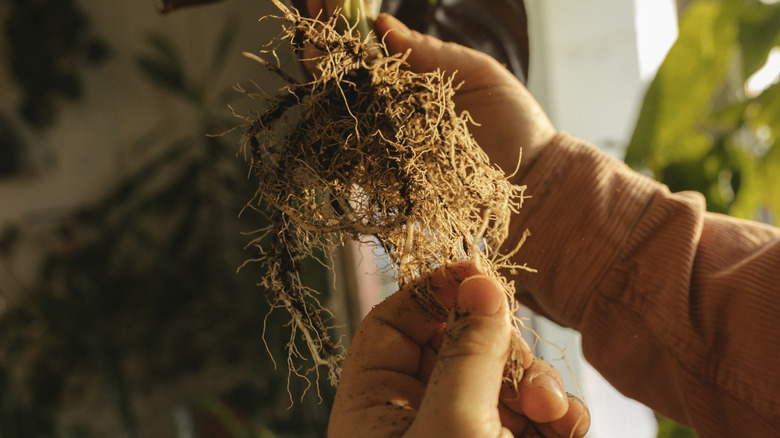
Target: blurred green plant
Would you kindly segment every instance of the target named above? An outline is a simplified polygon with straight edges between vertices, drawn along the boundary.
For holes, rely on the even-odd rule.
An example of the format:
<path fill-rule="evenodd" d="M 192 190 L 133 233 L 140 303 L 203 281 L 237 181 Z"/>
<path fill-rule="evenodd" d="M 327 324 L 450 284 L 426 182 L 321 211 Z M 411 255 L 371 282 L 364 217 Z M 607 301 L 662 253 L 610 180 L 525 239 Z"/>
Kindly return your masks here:
<path fill-rule="evenodd" d="M 80 99 L 83 93 L 83 74 L 85 69 L 98 65 L 108 57 L 110 51 L 104 41 L 92 33 L 88 19 L 75 0 L 2 0 L 3 12 L 2 32 L 5 66 L 20 91 L 18 110 L 21 120 L 35 130 L 45 129 L 56 121 L 63 102 L 74 102 Z M 0 176 L 17 173 L 24 168 L 28 159 L 26 148 L 30 146 L 22 140 L 21 127 L 11 122 L 11 115 L 0 115 Z"/>
<path fill-rule="evenodd" d="M 59 99 L 75 100 L 81 97 L 82 91 L 81 69 L 85 66 L 95 65 L 106 59 L 109 52 L 104 42 L 91 33 L 88 20 L 75 0 L 4 0 L 9 6 L 4 25 L 4 31 L 8 46 L 7 60 L 10 72 L 22 91 L 22 99 L 19 110 L 25 121 L 37 127 L 45 127 L 56 119 Z"/>
<path fill-rule="evenodd" d="M 172 41 L 161 35 L 148 36 L 148 50 L 136 57 L 141 73 L 162 91 L 185 102 L 194 116 L 187 134 L 171 142 L 168 133 L 172 121 L 164 121 L 142 139 L 159 152 L 124 179 L 105 198 L 65 216 L 52 227 L 54 244 L 44 253 L 38 282 L 29 286 L 0 316 L 0 436 L 54 437 L 62 427 L 57 423 L 63 397 L 73 378 L 99 375 L 101 388 L 82 388 L 83 392 L 98 390 L 112 405 L 127 437 L 142 436 L 134 401 L 139 387 L 161 388 L 188 373 L 207 371 L 214 360 L 229 366 L 249 363 L 256 368 L 256 377 L 236 385 L 249 395 L 238 405 L 267 431 L 297 437 L 323 437 L 333 389 L 323 384 L 321 404 L 314 393 L 292 405 L 289 395 L 304 393 L 301 381 L 288 382 L 284 360 L 278 370 L 267 354 L 285 357 L 289 335 L 283 321 L 272 314 L 263 324 L 270 305 L 249 274 L 236 275 L 236 269 L 246 257 L 241 248 L 249 242 L 240 232 L 255 229 L 263 218 L 247 214 L 238 220 L 237 214 L 254 193 L 253 181 L 247 178 L 246 164 L 236 157 L 238 140 L 234 138 L 208 136 L 230 128 L 236 123 L 227 110 L 227 100 L 240 95 L 232 90 L 219 92 L 217 79 L 233 44 L 237 25 L 229 20 L 218 38 L 206 71 L 199 78 L 189 73 Z M 21 226 L 0 243 L 1 256 L 10 257 L 27 236 Z M 319 290 L 329 290 L 328 274 L 315 263 L 307 271 L 307 280 Z M 65 436 L 90 436 L 88 424 L 69 424 Z M 266 327 L 267 348 L 258 335 Z M 193 385 L 192 395 L 207 390 Z"/>
<path fill-rule="evenodd" d="M 658 422 L 658 431 L 657 438 L 695 438 L 698 436 L 691 430 L 681 426 L 673 421 L 659 415 L 657 418 Z"/>
<path fill-rule="evenodd" d="M 21 166 L 23 151 L 23 144 L 19 135 L 10 120 L 4 115 L 0 114 L 0 176 L 13 174 L 17 172 Z"/>
<path fill-rule="evenodd" d="M 256 415 L 247 415 L 247 412 L 220 398 L 212 396 L 204 395 L 195 398 L 190 405 L 190 411 L 196 416 L 205 414 L 204 418 L 212 419 L 212 435 L 215 428 L 226 438 L 292 438 L 297 435 L 291 435 L 289 430 L 285 433 L 276 433 L 267 426 L 268 418 L 260 418 Z"/>
<path fill-rule="evenodd" d="M 780 44 L 780 3 L 769 4 L 756 0 L 695 0 L 689 4 L 680 18 L 678 39 L 671 49 L 647 91 L 626 157 L 626 162 L 633 167 L 648 171 L 674 191 L 695 190 L 706 195 L 708 210 L 780 224 L 780 83 L 776 82 L 755 96 L 747 91 L 747 80 L 766 63 L 770 52 Z"/>

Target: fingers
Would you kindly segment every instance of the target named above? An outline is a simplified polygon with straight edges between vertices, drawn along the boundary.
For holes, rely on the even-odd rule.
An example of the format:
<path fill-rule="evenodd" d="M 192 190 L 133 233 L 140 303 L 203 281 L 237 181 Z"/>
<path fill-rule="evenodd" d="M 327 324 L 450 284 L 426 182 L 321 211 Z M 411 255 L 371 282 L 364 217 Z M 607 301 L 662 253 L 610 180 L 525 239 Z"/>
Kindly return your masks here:
<path fill-rule="evenodd" d="M 413 31 L 396 18 L 386 13 L 382 13 L 378 17 L 375 24 L 376 31 L 380 38 L 384 38 L 389 54 L 402 53 L 411 50 L 407 61 L 411 70 L 417 72 L 426 72 L 440 69 L 451 74 L 457 71 L 460 76 L 469 76 L 474 72 L 485 69 L 485 66 L 498 65 L 496 61 L 487 55 L 475 50 L 457 44 L 444 42 L 436 38 Z"/>
<path fill-rule="evenodd" d="M 450 314 L 444 339 L 438 354 L 438 359 L 428 382 L 428 386 L 413 427 L 416 432 L 431 427 L 448 429 L 460 436 L 495 436 L 501 430 L 498 412 L 496 408 L 504 366 L 509 352 L 511 331 L 505 293 L 496 281 L 485 276 L 477 275 L 467 279 L 459 286 L 455 308 Z M 495 428 L 495 433 L 486 433 L 486 428 Z M 476 434 L 469 434 L 468 430 L 473 430 Z"/>
<path fill-rule="evenodd" d="M 373 309 L 363 322 L 350 347 L 332 411 L 329 432 L 333 436 L 361 435 L 368 427 L 381 436 L 396 436 L 408 430 L 411 436 L 432 436 L 429 431 L 446 432 L 452 436 L 493 436 L 518 436 L 537 431 L 549 438 L 583 436 L 590 424 L 590 417 L 584 403 L 563 393 L 560 375 L 543 360 L 525 360 L 530 351 L 527 344 L 522 348 L 525 376 L 516 393 L 501 388 L 501 379 L 509 350 L 512 333 L 504 292 L 496 282 L 481 275 L 473 263 L 463 262 L 438 270 L 425 279 L 398 292 Z M 447 323 L 421 307 L 411 288 L 429 287 L 444 307 L 454 308 Z"/>
<path fill-rule="evenodd" d="M 471 131 L 478 143 L 488 154 L 493 162 L 508 174 L 514 173 L 520 159 L 520 148 L 522 147 L 522 170 L 527 169 L 542 149 L 556 135 L 556 130 L 540 105 L 512 73 L 493 58 L 481 52 L 453 43 L 443 42 L 439 39 L 410 30 L 397 19 L 387 14 L 380 14 L 375 24 L 377 34 L 383 38 L 390 54 L 409 52 L 407 62 L 411 71 L 426 72 L 440 69 L 448 76 L 455 74 L 455 80 L 462 84 L 455 97 L 457 108 L 467 110 L 475 122 L 484 128 L 476 127 Z"/>
<path fill-rule="evenodd" d="M 554 421 L 547 423 L 534 423 L 525 416 L 510 409 L 503 402 L 499 406 L 499 414 L 503 425 L 517 437 L 535 437 L 556 438 L 583 438 L 589 430 L 591 419 L 588 409 L 582 400 L 568 393 L 568 410 L 564 416 Z"/>
<path fill-rule="evenodd" d="M 407 61 L 413 71 L 422 72 L 431 71 L 438 68 L 452 73 L 459 70 L 463 74 L 480 67 L 481 64 L 494 62 L 490 57 L 479 52 L 457 44 L 445 43 L 435 38 L 412 31 L 398 19 L 386 13 L 382 13 L 377 17 L 375 25 L 376 32 L 380 38 L 384 37 L 390 53 L 403 53 L 411 49 L 412 51 Z M 326 20 L 334 8 L 324 0 L 306 0 L 306 6 L 309 17 L 318 17 L 322 20 Z"/>
<path fill-rule="evenodd" d="M 559 372 L 546 361 L 539 359 L 535 359 L 533 365 L 526 370 L 523 379 L 515 390 L 506 386 L 502 387 L 500 396 L 501 402 L 501 416 L 503 424 L 516 434 L 523 432 L 533 426 L 546 437 L 550 438 L 565 437 L 581 437 L 585 435 L 590 425 L 590 415 L 586 406 L 580 399 L 564 392 L 563 384 Z M 529 421 L 536 424 L 531 426 Z"/>
<path fill-rule="evenodd" d="M 559 419 L 549 423 L 536 425 L 536 428 L 548 438 L 568 438 L 572 437 L 577 438 L 585 436 L 590 426 L 590 414 L 584 402 L 575 396 L 568 394 L 568 409 L 565 415 Z"/>
<path fill-rule="evenodd" d="M 319 15 L 324 13 L 325 4 L 324 0 L 307 0 L 306 4 L 309 16 L 313 18 L 320 16 L 320 18 L 327 19 L 327 16 L 323 17 Z M 305 13 L 305 10 L 300 12 Z"/>
<path fill-rule="evenodd" d="M 428 277 L 397 292 L 378 305 L 369 313 L 361 324 L 350 345 L 341 378 L 337 400 L 340 394 L 354 394 L 365 390 L 361 385 L 365 382 L 363 375 L 369 379 L 377 375 L 399 381 L 414 380 L 423 385 L 417 378 L 423 348 L 442 331 L 445 321 L 422 307 L 413 292 L 414 287 L 430 288 L 442 305 L 449 309 L 453 304 L 458 286 L 463 279 L 480 273 L 473 263 L 462 262 L 437 270 Z M 349 401 L 352 408 L 376 404 L 382 404 L 398 395 L 389 393 L 391 384 L 376 388 L 372 387 L 362 398 L 354 398 Z M 420 400 L 415 401 L 411 397 L 408 402 L 416 406 Z"/>
<path fill-rule="evenodd" d="M 516 390 L 506 387 L 502 387 L 502 401 L 513 410 L 526 416 L 534 422 L 544 423 L 559 419 L 565 414 L 568 408 L 568 402 L 561 377 L 557 370 L 544 360 L 535 359 L 533 364 L 526 371 Z"/>
<path fill-rule="evenodd" d="M 395 436 L 406 430 L 414 419 L 426 388 L 417 376 L 423 350 L 431 340 L 440 334 L 445 321 L 422 307 L 413 292 L 414 288 L 430 288 L 443 306 L 452 307 L 460 283 L 463 279 L 480 273 L 475 265 L 469 262 L 462 262 L 443 268 L 397 292 L 374 308 L 362 322 L 349 348 L 331 413 L 329 428 L 329 436 L 365 436 L 366 427 L 375 430 L 378 436 Z"/>
<path fill-rule="evenodd" d="M 435 297 L 444 308 L 448 309 L 453 307 L 458 288 L 462 281 L 470 277 L 481 274 L 475 264 L 471 262 L 458 262 L 439 269 L 427 276 L 405 287 L 388 298 L 369 313 L 361 325 L 360 329 L 353 342 L 362 342 L 364 337 L 360 332 L 372 332 L 386 326 L 421 346 L 430 341 L 431 337 L 437 333 L 445 321 L 437 317 L 422 306 L 414 291 L 427 289 L 433 292 Z"/>

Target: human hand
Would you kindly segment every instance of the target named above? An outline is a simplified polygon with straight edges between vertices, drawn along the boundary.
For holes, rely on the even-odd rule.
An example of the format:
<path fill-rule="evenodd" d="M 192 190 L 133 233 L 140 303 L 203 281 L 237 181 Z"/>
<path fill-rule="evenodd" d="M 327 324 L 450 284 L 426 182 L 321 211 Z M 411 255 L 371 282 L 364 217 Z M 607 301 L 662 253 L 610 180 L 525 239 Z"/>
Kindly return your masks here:
<path fill-rule="evenodd" d="M 375 30 L 384 40 L 390 53 L 402 53 L 411 50 L 407 61 L 412 71 L 425 72 L 441 69 L 447 74 L 455 74 L 455 80 L 463 84 L 454 97 L 458 111 L 467 111 L 478 125 L 472 127 L 471 131 L 480 146 L 488 155 L 493 163 L 497 165 L 509 176 L 517 169 L 522 149 L 522 158 L 518 175 L 522 175 L 530 166 L 543 148 L 556 135 L 556 130 L 542 108 L 518 79 L 495 59 L 481 52 L 453 43 L 443 42 L 431 36 L 412 31 L 392 16 L 383 13 L 376 19 Z"/>
<path fill-rule="evenodd" d="M 534 359 L 527 345 L 523 345 L 523 377 L 516 391 L 502 385 L 503 370 L 509 353 L 512 331 L 506 298 L 498 283 L 480 274 L 472 262 L 461 262 L 433 272 L 427 281 L 442 304 L 452 310 L 446 322 L 424 309 L 414 296 L 411 287 L 405 287 L 374 308 L 362 322 L 348 350 L 330 419 L 328 435 L 332 437 L 469 437 L 583 437 L 589 427 L 590 417 L 584 403 L 563 391 L 560 375 L 554 368 L 540 359 Z"/>
<path fill-rule="evenodd" d="M 523 177 L 544 148 L 557 133 L 555 128 L 540 105 L 519 80 L 507 69 L 493 58 L 483 53 L 454 43 L 443 42 L 433 37 L 410 30 L 398 20 L 387 14 L 380 14 L 375 25 L 377 33 L 384 36 L 384 41 L 390 53 L 403 53 L 410 50 L 407 62 L 413 71 L 422 72 L 440 69 L 449 74 L 455 74 L 455 80 L 463 83 L 454 96 L 456 107 L 459 111 L 467 111 L 478 125 L 471 128 L 471 132 L 480 146 L 488 155 L 493 163 L 499 166 L 510 178 L 511 183 L 521 184 Z M 544 314 L 535 299 L 531 297 L 523 282 L 517 281 L 518 290 L 515 297 L 533 310 Z M 513 232 L 504 244 L 505 251 L 513 251 L 523 237 L 523 232 Z M 511 228 L 523 230 L 525 225 L 518 225 Z M 319 0 L 309 0 L 313 5 Z"/>
<path fill-rule="evenodd" d="M 410 52 L 407 62 L 412 71 L 427 72 L 439 69 L 450 75 L 455 74 L 455 80 L 463 84 L 454 97 L 458 111 L 467 111 L 478 126 L 472 126 L 471 133 L 493 162 L 508 175 L 522 176 L 542 150 L 556 134 L 556 130 L 542 108 L 519 80 L 495 59 L 486 54 L 454 43 L 444 42 L 434 37 L 413 31 L 391 15 L 382 12 L 375 22 L 375 31 L 385 42 L 390 54 Z M 305 3 L 310 16 L 321 16 L 325 0 L 298 0 Z M 312 62 L 304 63 L 309 73 L 316 73 Z"/>

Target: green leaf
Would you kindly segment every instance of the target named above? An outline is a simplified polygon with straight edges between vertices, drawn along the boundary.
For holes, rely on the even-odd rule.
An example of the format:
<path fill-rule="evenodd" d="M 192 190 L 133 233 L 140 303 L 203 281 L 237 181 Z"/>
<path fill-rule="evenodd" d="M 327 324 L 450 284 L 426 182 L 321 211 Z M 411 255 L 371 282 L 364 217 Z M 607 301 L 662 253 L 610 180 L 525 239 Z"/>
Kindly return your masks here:
<path fill-rule="evenodd" d="M 213 77 L 219 74 L 224 67 L 227 57 L 231 52 L 230 50 L 234 43 L 237 34 L 238 24 L 238 17 L 234 15 L 227 20 L 220 33 L 216 41 L 217 41 L 212 53 L 210 62 L 209 75 Z"/>
<path fill-rule="evenodd" d="M 763 176 L 760 171 L 759 163 L 754 154 L 741 148 L 742 149 L 732 151 L 730 159 L 732 166 L 739 169 L 739 185 L 735 190 L 735 198 L 728 212 L 732 216 L 750 219 L 756 219 L 757 213 L 764 205 L 764 200 L 766 197 L 766 188 L 763 183 Z"/>
<path fill-rule="evenodd" d="M 759 96 L 754 99 L 754 108 L 752 108 L 751 119 L 753 126 L 758 126 L 767 125 L 765 126 L 777 125 L 780 120 L 780 83 L 774 83 L 762 92 Z M 780 132 L 776 131 L 776 134 L 780 134 Z"/>
<path fill-rule="evenodd" d="M 751 100 L 741 100 L 736 102 L 724 105 L 714 110 L 709 116 L 706 122 L 707 126 L 712 130 L 716 131 L 733 131 L 740 127 L 744 122 L 745 118 L 745 114 L 752 102 Z"/>
<path fill-rule="evenodd" d="M 145 39 L 149 47 L 161 61 L 173 65 L 181 65 L 179 52 L 170 39 L 162 34 L 151 33 L 146 35 Z"/>
<path fill-rule="evenodd" d="M 739 26 L 739 40 L 742 58 L 742 69 L 743 79 L 747 79 L 767 62 L 767 58 L 771 49 L 780 42 L 780 3 L 771 5 L 756 1 L 749 1 L 747 6 L 743 10 Z"/>
<path fill-rule="evenodd" d="M 240 438 L 245 437 L 251 437 L 251 432 L 243 423 L 237 412 L 221 400 L 215 397 L 204 395 L 194 399 L 193 403 L 193 407 L 197 407 L 210 414 L 213 418 L 218 420 L 220 425 L 226 430 L 230 437 Z"/>
<path fill-rule="evenodd" d="M 147 36 L 147 42 L 151 51 L 137 56 L 137 64 L 143 74 L 150 80 L 160 87 L 177 94 L 191 97 L 192 93 L 187 80 L 183 64 L 180 59 L 178 52 L 171 41 L 161 35 L 153 34 Z"/>
<path fill-rule="evenodd" d="M 777 135 L 780 131 L 776 129 L 774 143 L 767 154 L 763 158 L 761 163 L 762 167 L 763 186 L 764 186 L 766 193 L 764 206 L 771 215 L 772 222 L 776 225 L 780 224 L 780 139 Z"/>
<path fill-rule="evenodd" d="M 735 42 L 738 36 L 737 15 L 733 13 L 738 2 L 732 0 L 723 2 L 700 0 L 689 5 L 681 20 L 678 40 L 674 44 L 647 91 L 634 132 L 626 153 L 626 162 L 635 167 L 643 166 L 655 173 L 659 172 L 672 157 L 683 157 L 692 158 L 701 154 L 701 142 L 681 143 L 681 139 L 696 131 L 710 110 L 715 95 L 723 89 L 729 64 L 735 52 Z"/>
<path fill-rule="evenodd" d="M 658 438 L 696 438 L 696 434 L 692 431 L 670 420 L 663 417 L 658 417 Z"/>

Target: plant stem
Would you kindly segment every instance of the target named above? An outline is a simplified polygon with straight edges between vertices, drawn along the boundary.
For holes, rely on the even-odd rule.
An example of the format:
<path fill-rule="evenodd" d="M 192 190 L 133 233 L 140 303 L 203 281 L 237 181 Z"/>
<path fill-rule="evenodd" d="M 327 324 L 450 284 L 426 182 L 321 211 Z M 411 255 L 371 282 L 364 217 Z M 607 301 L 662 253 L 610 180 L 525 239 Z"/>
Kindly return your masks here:
<path fill-rule="evenodd" d="M 327 14 L 331 15 L 339 8 L 342 15 L 350 26 L 355 26 L 355 31 L 365 38 L 372 29 L 381 5 L 381 0 L 326 0 L 325 4 Z"/>

